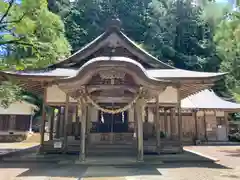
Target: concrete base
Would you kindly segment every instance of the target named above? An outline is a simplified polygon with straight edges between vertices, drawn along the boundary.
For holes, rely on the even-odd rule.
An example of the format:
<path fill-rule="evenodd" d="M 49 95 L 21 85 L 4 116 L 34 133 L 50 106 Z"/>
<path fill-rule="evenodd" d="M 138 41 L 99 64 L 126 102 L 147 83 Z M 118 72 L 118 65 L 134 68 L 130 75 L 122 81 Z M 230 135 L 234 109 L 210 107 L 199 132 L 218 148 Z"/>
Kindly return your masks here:
<path fill-rule="evenodd" d="M 145 162 L 143 161 L 138 161 L 133 157 L 120 157 L 122 158 L 114 157 L 89 157 L 84 161 L 77 160 L 76 159 L 75 164 L 86 165 L 100 165 L 109 166 L 126 165 L 130 165 L 145 164 Z M 160 161 L 158 161 L 158 164 L 164 164 Z"/>
<path fill-rule="evenodd" d="M 1 159 L 5 162 L 46 162 L 50 163 L 69 164 L 92 165 L 134 165 L 139 164 L 156 165 L 166 163 L 184 163 L 188 162 L 192 163 L 205 162 L 213 162 L 217 161 L 217 160 L 210 157 L 205 157 L 200 154 L 196 154 L 193 152 L 188 152 L 184 151 L 184 153 L 180 154 L 172 154 L 150 155 L 145 155 L 144 157 L 144 161 L 142 161 L 138 162 L 134 156 L 115 157 L 103 156 L 105 157 L 97 156 L 92 156 L 94 157 L 88 156 L 86 157 L 85 161 L 79 161 L 79 156 L 77 155 L 59 154 L 50 154 L 40 155 L 36 153 L 28 153 L 23 155 L 13 156 L 8 156 Z"/>

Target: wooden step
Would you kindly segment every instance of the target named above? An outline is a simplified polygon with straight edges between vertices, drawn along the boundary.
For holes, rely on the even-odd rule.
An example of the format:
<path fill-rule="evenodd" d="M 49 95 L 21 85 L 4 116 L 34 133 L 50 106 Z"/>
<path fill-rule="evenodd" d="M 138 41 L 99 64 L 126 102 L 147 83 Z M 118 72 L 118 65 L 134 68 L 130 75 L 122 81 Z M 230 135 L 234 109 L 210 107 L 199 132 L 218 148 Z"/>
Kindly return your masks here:
<path fill-rule="evenodd" d="M 136 148 L 136 145 L 128 144 L 130 145 L 125 145 L 111 144 L 104 144 L 106 145 L 102 144 L 90 144 L 92 145 L 87 145 L 88 148 L 93 149 L 100 149 L 104 148 L 103 149 L 107 148 L 112 149 L 131 149 Z"/>
<path fill-rule="evenodd" d="M 129 156 L 136 155 L 136 146 L 133 144 L 92 144 L 87 146 L 87 154 L 90 155 L 108 156 Z"/>

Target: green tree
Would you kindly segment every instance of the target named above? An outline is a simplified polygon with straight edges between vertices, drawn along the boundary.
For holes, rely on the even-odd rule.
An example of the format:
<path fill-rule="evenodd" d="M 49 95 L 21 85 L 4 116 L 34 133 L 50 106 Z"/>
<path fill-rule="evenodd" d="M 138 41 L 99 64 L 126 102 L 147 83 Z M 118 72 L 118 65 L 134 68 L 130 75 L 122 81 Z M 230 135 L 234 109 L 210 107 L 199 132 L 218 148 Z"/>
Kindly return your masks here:
<path fill-rule="evenodd" d="M 43 98 L 41 96 L 34 94 L 30 92 L 24 91 L 22 91 L 21 94 L 21 99 L 35 106 L 37 108 L 34 110 L 34 114 L 33 119 L 40 119 L 41 115 L 42 117 L 43 102 Z M 52 108 L 48 106 L 44 106 L 45 110 L 45 113 L 46 111 L 47 115 L 50 115 L 52 112 Z"/>
<path fill-rule="evenodd" d="M 14 0 L 4 1 L 6 0 L 0 0 L 0 41 L 1 56 L 0 57 L 1 62 L 0 65 L 0 69 L 20 70 L 34 68 L 44 67 L 61 59 L 69 55 L 70 53 L 70 46 L 65 36 L 64 25 L 60 17 L 48 10 L 47 5 L 48 5 L 46 0 L 22 0 L 19 4 Z M 19 99 L 20 88 L 11 82 L 12 83 L 2 83 L 0 90 L 0 97 L 4 105 L 7 106 L 14 101 Z"/>
<path fill-rule="evenodd" d="M 47 6 L 47 2 L 44 0 L 23 0 L 20 4 L 14 3 L 14 0 L 7 2 L 0 0 L 1 6 L 0 12 L 3 14 L 0 27 L 3 32 L 0 38 L 0 46 L 1 44 L 3 49 L 5 46 L 6 53 L 2 61 L 2 65 L 8 65 L 22 69 L 33 67 L 43 67 L 51 63 L 53 63 L 62 58 L 69 55 L 70 47 L 64 33 L 64 25 L 61 20 L 60 17 L 48 11 Z"/>
<path fill-rule="evenodd" d="M 216 42 L 218 46 L 217 47 L 218 52 L 222 59 L 223 59 L 221 65 L 221 71 L 225 72 L 229 72 L 228 73 L 226 77 L 226 81 L 225 81 L 228 88 L 235 96 L 239 101 L 240 99 L 240 70 L 239 72 L 240 66 L 240 14 L 238 11 L 234 11 L 229 15 L 227 19 L 223 20 L 222 21 L 219 25 L 216 32 L 215 37 L 215 42 Z"/>
<path fill-rule="evenodd" d="M 66 15 L 68 12 L 69 14 L 69 12 L 71 8 L 71 4 L 72 4 L 70 0 L 47 0 L 48 2 L 48 7 L 49 11 L 50 11 L 57 14 L 61 16 L 61 17 Z"/>
<path fill-rule="evenodd" d="M 137 0 L 133 1 L 129 0 L 111 0 L 105 1 L 101 0 L 97 1 L 89 0 L 77 0 L 69 6 L 70 11 L 62 17 L 64 21 L 66 29 L 66 35 L 73 48 L 73 53 L 92 40 L 98 35 L 103 32 L 108 20 L 112 17 L 116 16 L 121 19 L 123 28 L 125 33 L 139 44 L 143 44 L 145 49 L 163 61 L 173 64 L 179 68 L 195 70 L 217 71 L 219 68 L 219 59 L 216 55 L 215 45 L 213 41 L 213 33 L 212 29 L 202 17 L 203 13 L 202 7 L 194 5 L 191 0 L 171 0 L 167 1 L 159 0 L 146 0 L 148 1 Z"/>
<path fill-rule="evenodd" d="M 148 15 L 147 11 L 148 7 L 148 3 L 152 0 L 141 1 L 143 0 L 137 0 L 133 1 L 129 0 L 117 0 L 119 1 L 111 0 L 101 0 L 97 1 L 91 0 L 76 0 L 71 7 L 71 11 L 63 16 L 64 21 L 66 29 L 66 35 L 69 41 L 72 46 L 74 52 L 83 46 L 88 43 L 102 33 L 107 25 L 108 21 L 112 18 L 116 16 L 123 22 L 122 27 L 129 36 L 139 43 L 146 41 L 148 31 L 146 31 L 148 19 Z"/>

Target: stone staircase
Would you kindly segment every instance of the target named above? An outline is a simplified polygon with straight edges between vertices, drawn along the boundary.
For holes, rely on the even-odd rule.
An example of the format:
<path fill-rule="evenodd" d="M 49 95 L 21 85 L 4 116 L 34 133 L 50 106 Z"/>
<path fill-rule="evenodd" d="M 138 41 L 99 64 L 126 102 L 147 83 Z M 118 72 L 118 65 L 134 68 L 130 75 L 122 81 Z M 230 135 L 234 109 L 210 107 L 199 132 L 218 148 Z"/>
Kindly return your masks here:
<path fill-rule="evenodd" d="M 87 146 L 87 155 L 92 156 L 136 156 L 137 150 L 136 146 L 133 144 L 92 144 Z"/>

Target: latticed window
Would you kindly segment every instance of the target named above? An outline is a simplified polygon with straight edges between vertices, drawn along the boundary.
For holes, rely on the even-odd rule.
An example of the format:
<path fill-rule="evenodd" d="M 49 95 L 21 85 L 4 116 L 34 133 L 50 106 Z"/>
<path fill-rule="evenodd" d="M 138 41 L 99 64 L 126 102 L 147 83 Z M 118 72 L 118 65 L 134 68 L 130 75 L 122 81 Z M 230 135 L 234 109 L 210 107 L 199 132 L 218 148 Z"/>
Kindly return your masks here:
<path fill-rule="evenodd" d="M 217 125 L 225 125 L 225 121 L 224 117 L 216 117 Z"/>

